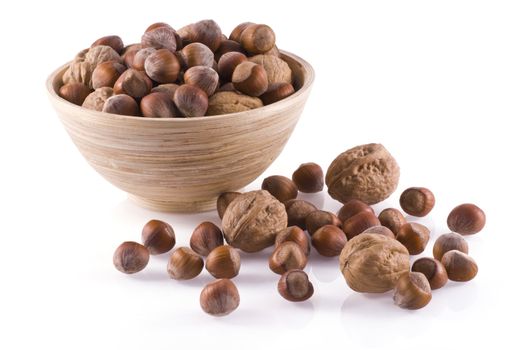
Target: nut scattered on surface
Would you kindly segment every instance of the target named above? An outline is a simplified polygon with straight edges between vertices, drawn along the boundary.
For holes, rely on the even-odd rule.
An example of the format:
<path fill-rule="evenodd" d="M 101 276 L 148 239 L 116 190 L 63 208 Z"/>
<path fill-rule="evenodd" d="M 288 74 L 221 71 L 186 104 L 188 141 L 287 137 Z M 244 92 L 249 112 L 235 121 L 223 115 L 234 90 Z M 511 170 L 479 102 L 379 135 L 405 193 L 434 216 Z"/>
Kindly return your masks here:
<path fill-rule="evenodd" d="M 275 245 L 277 246 L 283 242 L 290 241 L 296 243 L 302 250 L 307 257 L 310 253 L 310 244 L 309 240 L 307 236 L 303 230 L 297 226 L 290 226 L 278 233 L 276 237 Z"/>
<path fill-rule="evenodd" d="M 428 228 L 422 224 L 411 222 L 412 223 L 407 223 L 402 226 L 396 236 L 396 239 L 406 247 L 411 255 L 416 255 L 422 253 L 425 249 L 429 240 L 430 236 L 430 232 Z"/>
<path fill-rule="evenodd" d="M 206 263 L 205 267 L 210 274 L 216 278 L 233 278 L 238 275 L 240 268 L 241 261 L 240 260 L 240 256 L 236 249 L 231 246 L 227 245 L 222 245 L 213 249 L 208 255 L 206 259 Z"/>
<path fill-rule="evenodd" d="M 149 259 L 149 253 L 146 247 L 138 243 L 129 241 L 127 242 L 123 242 L 116 250 L 113 257 L 113 261 L 114 265 L 119 271 L 127 274 L 131 274 L 136 273 L 142 270 L 147 266 Z"/>
<path fill-rule="evenodd" d="M 441 260 L 444 254 L 452 250 L 457 250 L 467 254 L 469 253 L 469 247 L 467 242 L 459 233 L 449 233 L 443 234 L 437 238 L 433 247 L 433 255 L 437 260 Z"/>
<path fill-rule="evenodd" d="M 301 164 L 294 172 L 292 176 L 292 180 L 296 185 L 299 191 L 306 193 L 314 193 L 322 191 L 324 186 L 323 175 L 323 171 L 321 167 L 317 164 L 312 162 Z"/>
<path fill-rule="evenodd" d="M 299 302 L 304 301 L 308 299 L 312 296 L 314 291 L 312 283 L 309 281 L 308 276 L 305 272 L 301 270 L 296 269 L 285 272 L 281 277 L 278 283 L 278 291 L 282 297 L 289 301 L 295 302 Z"/>
<path fill-rule="evenodd" d="M 460 234 L 466 235 L 473 234 L 477 233 L 482 230 L 485 225 L 486 219 L 484 211 L 475 205 L 474 204 L 466 203 L 467 204 L 462 204 L 454 208 L 450 213 L 447 219 L 447 222 L 449 229 Z"/>
<path fill-rule="evenodd" d="M 145 247 L 149 250 L 150 254 L 155 255 L 166 253 L 174 247 L 176 242 L 175 234 L 172 226 L 165 222 L 158 220 L 151 220 L 144 225 L 142 232 L 142 240 Z"/>
<path fill-rule="evenodd" d="M 285 205 L 288 222 L 288 226 L 297 226 L 304 230 L 306 229 L 306 219 L 308 215 L 312 212 L 317 210 L 316 206 L 309 202 L 304 200 L 293 199 L 286 202 Z"/>
<path fill-rule="evenodd" d="M 296 198 L 298 193 L 298 189 L 292 180 L 284 176 L 278 175 L 274 175 L 268 177 L 263 180 L 262 184 L 261 189 L 268 191 L 272 195 L 281 202 L 284 203 L 289 200 Z"/>
<path fill-rule="evenodd" d="M 402 275 L 395 286 L 395 291 L 393 299 L 396 305 L 402 308 L 413 310 L 419 309 L 425 307 L 430 302 L 432 297 L 430 285 L 425 275 L 419 272 L 409 272 Z"/>
<path fill-rule="evenodd" d="M 444 254 L 441 261 L 446 270 L 449 279 L 453 281 L 462 282 L 468 281 L 472 279 L 477 275 L 478 271 L 478 267 L 474 259 L 462 252 L 455 250 L 451 250 Z"/>
<path fill-rule="evenodd" d="M 326 257 L 332 257 L 340 255 L 341 252 L 347 242 L 347 238 L 344 232 L 338 227 L 334 225 L 325 225 L 316 230 L 312 237 L 312 244 L 319 254 Z"/>
<path fill-rule="evenodd" d="M 167 267 L 167 271 L 169 275 L 172 279 L 181 280 L 188 280 L 194 278 L 200 274 L 203 268 L 204 264 L 202 257 L 200 256 L 191 249 L 187 247 L 178 247 L 172 254 L 168 263 Z"/>
<path fill-rule="evenodd" d="M 271 270 L 277 274 L 282 274 L 290 270 L 297 269 L 301 270 L 306 266 L 307 262 L 307 257 L 303 252 L 299 245 L 294 242 L 290 241 L 286 241 L 277 246 L 272 254 L 269 259 L 269 266 Z"/>
<path fill-rule="evenodd" d="M 429 257 L 425 257 L 416 260 L 413 264 L 411 270 L 414 272 L 418 272 L 423 273 L 426 277 L 430 285 L 431 289 L 438 289 L 445 285 L 448 280 L 448 276 L 446 271 L 444 267 L 440 261 Z"/>
<path fill-rule="evenodd" d="M 395 235 L 399 232 L 400 228 L 407 222 L 404 216 L 398 209 L 392 208 L 386 208 L 380 213 L 378 217 L 382 226 L 389 228 Z"/>
<path fill-rule="evenodd" d="M 191 236 L 190 241 L 190 247 L 197 253 L 203 256 L 207 256 L 213 249 L 224 244 L 223 236 L 220 228 L 211 222 L 206 221 L 199 224 L 194 230 Z"/>
<path fill-rule="evenodd" d="M 305 220 L 306 228 L 307 232 L 312 236 L 320 227 L 327 225 L 334 225 L 341 228 L 342 224 L 337 216 L 331 212 L 320 210 L 311 211 L 307 216 Z"/>
<path fill-rule="evenodd" d="M 203 289 L 200 296 L 200 304 L 202 309 L 207 313 L 214 316 L 224 316 L 229 314 L 239 306 L 240 300 L 239 293 L 234 283 L 228 279 L 219 279 L 221 280 L 214 281 L 206 285 Z"/>
<path fill-rule="evenodd" d="M 373 209 L 367 204 L 357 199 L 351 199 L 346 203 L 342 206 L 338 212 L 338 217 L 341 221 L 343 223 L 350 218 L 355 215 L 363 211 L 367 211 L 371 213 L 371 214 L 375 214 Z"/>
<path fill-rule="evenodd" d="M 348 239 L 350 239 L 360 234 L 367 229 L 371 227 L 380 225 L 380 221 L 378 219 L 374 214 L 369 211 L 362 211 L 357 214 L 352 216 L 344 222 L 342 228 L 346 235 Z"/>
<path fill-rule="evenodd" d="M 429 189 L 422 187 L 412 187 L 403 191 L 400 197 L 400 205 L 405 212 L 410 215 L 418 217 L 422 217 L 427 215 L 433 208 L 435 204 L 435 198 L 433 193 Z"/>

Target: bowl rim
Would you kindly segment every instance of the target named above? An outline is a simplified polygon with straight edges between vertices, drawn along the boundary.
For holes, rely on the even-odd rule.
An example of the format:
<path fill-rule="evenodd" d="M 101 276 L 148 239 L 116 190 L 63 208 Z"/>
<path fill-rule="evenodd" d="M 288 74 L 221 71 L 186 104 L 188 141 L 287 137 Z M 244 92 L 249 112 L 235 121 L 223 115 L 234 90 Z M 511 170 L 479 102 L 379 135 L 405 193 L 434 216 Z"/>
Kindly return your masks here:
<path fill-rule="evenodd" d="M 190 123 L 202 120 L 212 121 L 217 119 L 234 118 L 240 115 L 250 116 L 266 112 L 278 108 L 282 105 L 294 99 L 298 99 L 308 93 L 314 81 L 315 75 L 313 67 L 304 59 L 296 55 L 286 51 L 280 50 L 280 54 L 297 62 L 305 73 L 304 80 L 302 87 L 293 94 L 284 99 L 271 104 L 256 108 L 251 110 L 225 114 L 210 116 L 179 118 L 148 118 L 115 114 L 88 109 L 70 102 L 59 96 L 53 87 L 53 83 L 57 74 L 65 70 L 71 61 L 54 70 L 48 77 L 46 81 L 46 89 L 50 98 L 54 101 L 70 108 L 74 108 L 82 112 L 86 112 L 101 117 L 111 118 L 115 120 L 128 120 L 150 122 Z"/>

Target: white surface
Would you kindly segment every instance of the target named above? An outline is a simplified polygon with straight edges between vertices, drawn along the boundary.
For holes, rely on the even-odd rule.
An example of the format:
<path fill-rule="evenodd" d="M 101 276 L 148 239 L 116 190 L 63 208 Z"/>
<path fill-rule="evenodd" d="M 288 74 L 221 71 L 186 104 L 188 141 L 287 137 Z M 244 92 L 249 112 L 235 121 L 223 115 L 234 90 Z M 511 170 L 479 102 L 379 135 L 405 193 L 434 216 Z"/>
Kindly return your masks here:
<path fill-rule="evenodd" d="M 521 322 L 513 319 L 525 312 L 523 256 L 525 240 L 523 221 L 524 176 L 526 68 L 526 13 L 523 1 L 418 1 L 351 1 L 346 9 L 326 2 L 294 5 L 284 1 L 249 2 L 144 2 L 133 5 L 97 1 L 56 4 L 45 2 L 13 3 L 0 14 L 2 41 L 0 94 L 2 98 L 1 155 L 1 227 L 0 349 L 144 349 L 205 348 L 253 349 L 336 348 L 377 349 L 512 348 L 522 345 Z M 434 293 L 430 306 L 412 313 L 393 306 L 390 294 L 375 296 L 356 294 L 346 287 L 334 259 L 322 259 L 313 253 L 307 269 L 316 290 L 311 300 L 301 304 L 288 303 L 275 292 L 278 276 L 267 270 L 266 254 L 242 255 L 242 269 L 235 281 L 241 294 L 241 306 L 231 316 L 217 319 L 203 313 L 198 304 L 200 289 L 211 277 L 205 272 L 191 282 L 175 282 L 165 275 L 166 255 L 153 258 L 145 271 L 132 277 L 119 274 L 112 266 L 113 249 L 124 240 L 139 240 L 142 225 L 152 217 L 169 221 L 176 230 L 178 246 L 186 245 L 193 227 L 203 220 L 218 221 L 214 213 L 183 215 L 152 213 L 135 206 L 91 169 L 73 146 L 46 98 L 43 81 L 50 72 L 103 34 L 120 34 L 128 43 L 139 38 L 143 28 L 155 21 L 166 21 L 177 27 L 202 18 L 215 18 L 227 34 L 237 23 L 248 20 L 270 24 L 278 35 L 278 46 L 306 58 L 318 72 L 314 89 L 298 126 L 281 156 L 249 189 L 258 187 L 264 175 L 290 175 L 301 162 L 314 161 L 326 168 L 334 157 L 349 147 L 368 142 L 382 142 L 398 160 L 403 172 L 398 192 L 375 209 L 397 204 L 398 194 L 407 186 L 422 185 L 433 189 L 438 203 L 429 220 L 433 239 L 446 230 L 445 219 L 450 208 L 462 202 L 475 202 L 486 211 L 488 222 L 483 232 L 468 238 L 471 254 L 479 263 L 479 275 L 468 284 L 452 283 Z M 336 211 L 338 204 L 324 195 L 314 197 L 314 202 Z"/>

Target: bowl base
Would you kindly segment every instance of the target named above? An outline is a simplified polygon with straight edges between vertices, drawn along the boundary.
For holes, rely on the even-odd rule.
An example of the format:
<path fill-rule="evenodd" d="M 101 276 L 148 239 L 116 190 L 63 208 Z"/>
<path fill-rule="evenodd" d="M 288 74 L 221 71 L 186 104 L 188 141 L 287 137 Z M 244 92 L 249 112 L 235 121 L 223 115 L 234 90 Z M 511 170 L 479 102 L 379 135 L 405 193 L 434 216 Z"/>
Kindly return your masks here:
<path fill-rule="evenodd" d="M 141 197 L 129 194 L 129 198 L 135 203 L 140 206 L 144 208 L 156 211 L 167 212 L 190 213 L 202 212 L 216 210 L 217 198 L 201 201 L 182 202 L 180 201 L 170 201 L 154 200 Z"/>

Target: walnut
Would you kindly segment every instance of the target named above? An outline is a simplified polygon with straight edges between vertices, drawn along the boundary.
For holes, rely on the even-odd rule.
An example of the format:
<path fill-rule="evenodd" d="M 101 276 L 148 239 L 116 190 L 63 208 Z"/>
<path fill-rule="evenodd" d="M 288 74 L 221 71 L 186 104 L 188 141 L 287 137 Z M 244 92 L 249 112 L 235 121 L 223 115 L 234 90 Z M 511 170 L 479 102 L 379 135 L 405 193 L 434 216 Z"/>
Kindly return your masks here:
<path fill-rule="evenodd" d="M 206 114 L 210 116 L 213 115 L 217 115 L 240 112 L 264 106 L 262 102 L 258 97 L 252 97 L 235 92 L 227 91 L 223 92 L 218 92 L 213 95 L 209 98 L 208 109 Z"/>
<path fill-rule="evenodd" d="M 113 89 L 110 87 L 102 87 L 97 89 L 93 92 L 87 96 L 82 105 L 82 107 L 89 109 L 98 111 L 102 111 L 104 104 L 107 99 L 113 95 Z"/>
<path fill-rule="evenodd" d="M 369 204 L 375 204 L 385 199 L 394 192 L 398 184 L 400 172 L 399 167 L 396 161 L 386 149 L 380 144 L 366 144 L 349 149 L 338 156 L 331 164 L 328 169 L 325 180 L 328 187 L 328 191 L 331 197 L 343 203 L 345 203 L 352 199 L 357 199 Z"/>
<path fill-rule="evenodd" d="M 122 64 L 122 60 L 119 54 L 115 50 L 108 46 L 102 45 L 98 45 L 89 49 L 89 50 L 85 55 L 85 61 L 91 64 L 93 69 L 99 64 L 106 61 L 114 61 Z"/>
<path fill-rule="evenodd" d="M 290 68 L 286 62 L 280 58 L 274 55 L 261 54 L 249 58 L 249 61 L 259 64 L 263 66 L 267 74 L 268 80 L 269 85 L 276 83 L 292 83 L 292 72 Z"/>
<path fill-rule="evenodd" d="M 347 242 L 342 251 L 339 259 L 340 269 L 349 287 L 357 292 L 382 293 L 393 289 L 397 281 L 401 275 L 409 271 L 410 263 L 410 258 L 407 249 L 398 241 L 383 235 L 371 233 L 363 233 L 356 236 Z"/>
<path fill-rule="evenodd" d="M 64 73 L 62 77 L 63 84 L 74 83 L 81 83 L 91 88 L 91 81 L 93 66 L 89 63 L 85 61 L 73 61 Z"/>
<path fill-rule="evenodd" d="M 225 238 L 229 244 L 246 252 L 256 252 L 261 250 L 274 244 L 276 235 L 287 227 L 287 217 L 285 206 L 266 191 L 264 190 L 258 190 L 244 193 L 236 197 L 228 206 L 224 214 L 222 221 L 222 226 Z"/>

